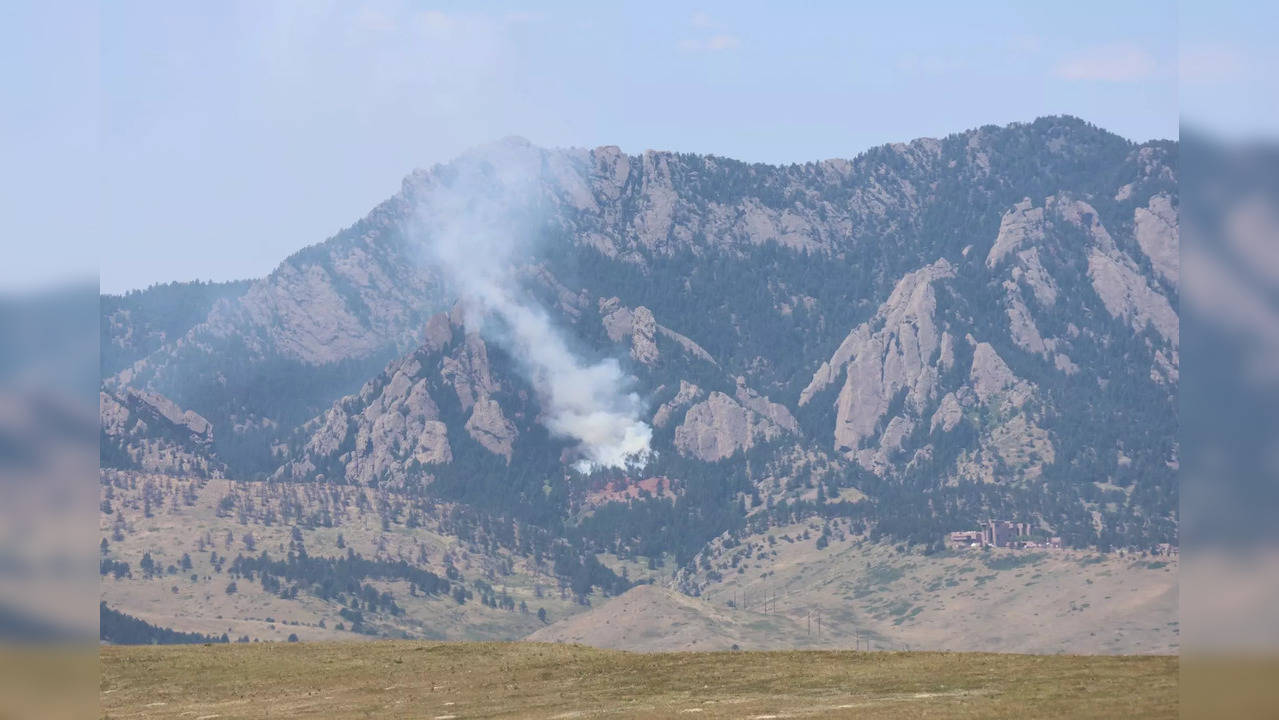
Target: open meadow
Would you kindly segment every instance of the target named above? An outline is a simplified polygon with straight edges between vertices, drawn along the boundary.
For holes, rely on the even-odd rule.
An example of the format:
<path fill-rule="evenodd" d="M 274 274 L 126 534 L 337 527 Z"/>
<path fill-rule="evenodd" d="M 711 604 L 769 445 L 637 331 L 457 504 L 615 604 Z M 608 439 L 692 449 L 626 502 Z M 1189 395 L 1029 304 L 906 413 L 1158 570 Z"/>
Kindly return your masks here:
<path fill-rule="evenodd" d="M 907 718 L 1171 718 L 1177 716 L 1179 659 L 1173 656 L 1056 656 L 971 653 L 806 651 L 689 653 L 630 653 L 570 645 L 531 643 L 440 643 L 401 641 L 327 643 L 260 643 L 194 646 L 106 646 L 101 649 L 101 718 L 187 718 L 194 720 L 249 718 L 569 718 L 611 717 L 784 718 L 842 717 Z"/>

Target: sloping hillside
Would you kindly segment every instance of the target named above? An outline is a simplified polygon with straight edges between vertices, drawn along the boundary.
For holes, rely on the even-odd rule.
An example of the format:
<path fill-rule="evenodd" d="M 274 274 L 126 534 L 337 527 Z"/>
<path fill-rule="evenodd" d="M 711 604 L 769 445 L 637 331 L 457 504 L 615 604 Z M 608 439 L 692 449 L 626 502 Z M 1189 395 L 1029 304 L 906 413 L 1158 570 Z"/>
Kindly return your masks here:
<path fill-rule="evenodd" d="M 807 626 L 784 616 L 745 611 L 714 604 L 654 585 L 640 585 L 588 611 L 559 621 L 528 636 L 528 641 L 584 644 L 594 647 L 635 651 L 665 651 L 791 648 L 820 647 L 821 643 L 807 633 Z"/>

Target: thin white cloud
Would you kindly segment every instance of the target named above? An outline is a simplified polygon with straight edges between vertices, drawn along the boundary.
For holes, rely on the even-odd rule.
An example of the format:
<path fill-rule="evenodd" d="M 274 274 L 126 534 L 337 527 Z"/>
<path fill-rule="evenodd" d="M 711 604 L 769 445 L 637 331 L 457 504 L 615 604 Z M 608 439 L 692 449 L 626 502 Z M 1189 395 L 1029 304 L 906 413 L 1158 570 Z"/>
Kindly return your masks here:
<path fill-rule="evenodd" d="M 693 14 L 689 20 L 689 25 L 694 31 L 694 36 L 685 39 L 679 44 L 683 50 L 693 52 L 718 52 L 735 49 L 741 45 L 739 36 L 727 31 L 712 19 L 707 13 L 699 11 Z"/>
<path fill-rule="evenodd" d="M 1154 74 L 1158 68 L 1158 63 L 1151 54 L 1139 46 L 1124 43 L 1098 46 L 1081 51 L 1062 60 L 1054 69 L 1056 76 L 1071 81 L 1131 82 L 1148 78 Z"/>

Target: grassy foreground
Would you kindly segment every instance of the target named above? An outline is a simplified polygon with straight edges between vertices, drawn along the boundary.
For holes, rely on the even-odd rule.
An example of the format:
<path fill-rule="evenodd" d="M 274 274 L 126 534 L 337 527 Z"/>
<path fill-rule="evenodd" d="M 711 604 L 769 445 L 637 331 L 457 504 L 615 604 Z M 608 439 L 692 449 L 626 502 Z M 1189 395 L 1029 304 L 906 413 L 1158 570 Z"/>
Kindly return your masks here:
<path fill-rule="evenodd" d="M 779 718 L 798 717 L 951 718 L 1167 718 L 1176 717 L 1178 658 L 1165 656 L 1043 656 L 933 652 L 867 653 L 824 651 L 636 654 L 570 645 L 523 643 L 468 644 L 376 641 L 360 643 L 272 644 L 101 648 L 100 701 L 103 718 L 397 718 L 451 719 L 498 717 L 525 718 L 616 717 Z"/>

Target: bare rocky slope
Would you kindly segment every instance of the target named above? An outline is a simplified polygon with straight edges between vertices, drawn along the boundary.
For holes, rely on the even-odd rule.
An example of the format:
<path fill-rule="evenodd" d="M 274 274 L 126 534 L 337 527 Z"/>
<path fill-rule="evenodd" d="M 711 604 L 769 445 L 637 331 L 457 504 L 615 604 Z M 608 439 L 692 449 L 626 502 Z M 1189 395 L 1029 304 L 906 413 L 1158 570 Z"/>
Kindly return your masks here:
<path fill-rule="evenodd" d="M 101 392 L 99 397 L 101 441 L 100 446 L 101 462 L 105 466 L 168 474 L 179 477 L 208 477 L 221 475 L 225 468 L 213 455 L 213 428 L 205 418 L 189 410 L 184 410 L 165 397 L 156 393 L 126 387 L 117 393 Z"/>
<path fill-rule="evenodd" d="M 850 536 L 936 553 L 947 533 L 992 516 L 1031 523 L 1036 537 L 1060 536 L 1069 548 L 1143 552 L 1177 537 L 1179 299 L 1176 142 L 1135 144 L 1074 118 L 1058 117 L 875 148 L 855 158 L 771 167 L 716 157 L 650 151 L 631 157 L 614 148 L 546 150 L 513 138 L 407 177 L 400 192 L 339 235 L 288 257 L 271 275 L 243 286 L 152 289 L 104 304 L 103 425 L 128 429 L 128 448 L 103 463 L 125 472 L 214 474 L 293 485 L 354 486 L 462 508 L 511 533 L 502 545 L 518 555 L 532 551 L 525 535 L 552 538 L 562 579 L 583 600 L 627 581 L 586 560 L 604 552 L 642 567 L 645 557 L 695 576 L 721 544 L 812 519 L 842 523 Z M 545 312 L 581 358 L 617 360 L 645 405 L 654 454 L 642 468 L 582 472 L 569 442 L 548 432 L 543 396 L 508 349 L 500 322 L 477 320 L 451 278 L 431 264 L 431 218 L 447 213 L 462 172 L 500 173 L 512 168 L 534 168 L 521 252 L 511 259 L 512 294 Z M 185 437 L 181 456 L 132 418 L 127 398 L 162 398 L 207 423 L 208 431 Z M 160 321 L 153 307 L 176 294 L 190 297 L 190 313 Z M 385 528 L 404 527 L 412 513 L 386 512 Z M 705 580 L 671 584 L 693 595 L 710 587 Z"/>

